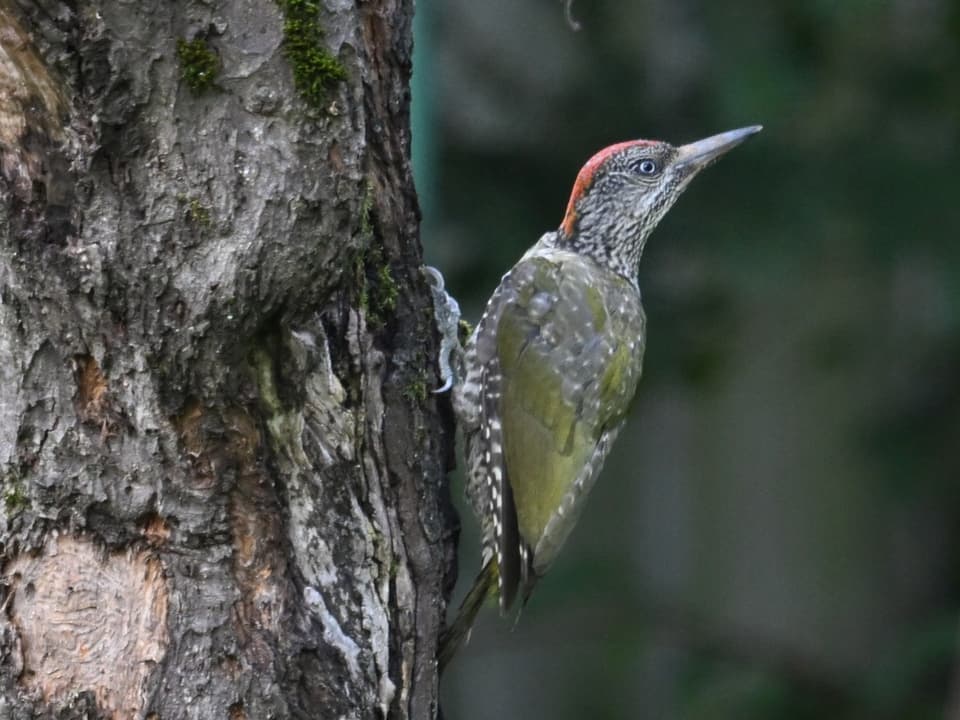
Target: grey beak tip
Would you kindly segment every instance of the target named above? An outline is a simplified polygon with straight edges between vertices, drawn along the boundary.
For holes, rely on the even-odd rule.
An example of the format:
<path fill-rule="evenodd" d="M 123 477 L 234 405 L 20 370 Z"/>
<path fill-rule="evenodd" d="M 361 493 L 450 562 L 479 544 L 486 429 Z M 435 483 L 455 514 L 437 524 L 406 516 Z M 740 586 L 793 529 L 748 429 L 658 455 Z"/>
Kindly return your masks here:
<path fill-rule="evenodd" d="M 730 150 L 762 130 L 762 125 L 751 125 L 714 135 L 695 142 L 679 147 L 679 164 L 684 165 L 690 164 L 702 168 L 711 163 Z"/>
<path fill-rule="evenodd" d="M 728 134 L 741 138 L 739 139 L 745 139 L 754 135 L 762 131 L 764 126 L 757 124 L 755 125 L 746 126 L 732 131 Z"/>

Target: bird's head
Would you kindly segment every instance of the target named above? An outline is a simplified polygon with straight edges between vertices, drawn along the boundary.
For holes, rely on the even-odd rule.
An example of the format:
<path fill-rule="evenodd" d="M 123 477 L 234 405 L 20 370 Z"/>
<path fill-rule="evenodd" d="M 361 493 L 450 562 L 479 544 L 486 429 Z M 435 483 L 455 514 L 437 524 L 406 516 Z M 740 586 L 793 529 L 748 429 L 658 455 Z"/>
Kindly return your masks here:
<path fill-rule="evenodd" d="M 694 177 L 702 170 L 726 152 L 761 130 L 761 126 L 751 126 L 715 135 L 683 146 L 673 146 L 665 142 L 640 140 L 619 143 L 603 149 L 588 160 L 578 174 L 558 236 L 558 244 L 584 253 L 630 278 L 635 277 L 646 238 Z"/>

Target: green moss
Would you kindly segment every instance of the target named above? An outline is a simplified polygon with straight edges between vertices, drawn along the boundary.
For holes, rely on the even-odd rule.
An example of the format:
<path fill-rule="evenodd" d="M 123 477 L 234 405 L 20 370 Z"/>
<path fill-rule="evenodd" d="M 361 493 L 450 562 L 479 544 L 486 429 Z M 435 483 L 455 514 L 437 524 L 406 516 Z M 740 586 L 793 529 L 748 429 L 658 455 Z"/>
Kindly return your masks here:
<path fill-rule="evenodd" d="M 368 324 L 378 327 L 384 324 L 387 317 L 397 308 L 397 300 L 400 296 L 400 287 L 393 278 L 393 273 L 383 256 L 383 249 L 378 244 L 365 248 L 360 248 L 354 258 L 353 266 L 358 289 L 357 305 L 366 316 Z"/>
<path fill-rule="evenodd" d="M 194 224 L 207 229 L 211 223 L 211 217 L 209 211 L 198 199 L 194 198 L 189 200 L 187 207 L 187 219 Z"/>
<path fill-rule="evenodd" d="M 358 288 L 358 306 L 365 313 L 368 324 L 377 327 L 384 325 L 388 316 L 395 310 L 400 290 L 389 265 L 385 260 L 382 247 L 374 245 L 358 250 L 354 262 L 355 281 Z"/>
<path fill-rule="evenodd" d="M 29 506 L 30 502 L 28 497 L 24 491 L 21 480 L 21 475 L 17 466 L 12 465 L 7 467 L 0 477 L 0 482 L 3 488 L 3 498 L 5 507 L 8 513 L 15 513 Z"/>
<path fill-rule="evenodd" d="M 385 264 L 381 264 L 377 270 L 378 286 L 377 309 L 382 312 L 389 313 L 395 309 L 397 299 L 399 295 L 399 289 L 397 284 L 392 275 L 389 265 Z"/>
<path fill-rule="evenodd" d="M 292 69 L 295 86 L 308 105 L 315 108 L 321 107 L 331 86 L 336 82 L 346 79 L 346 72 L 342 64 L 322 46 L 323 33 L 318 21 L 319 3 L 315 0 L 276 0 L 284 14 L 284 50 Z"/>
<path fill-rule="evenodd" d="M 185 217 L 189 223 L 202 229 L 208 229 L 212 224 L 212 218 L 210 210 L 198 198 L 178 193 L 177 198 L 178 203 L 185 206 Z"/>
<path fill-rule="evenodd" d="M 359 235 L 362 246 L 357 252 L 354 261 L 355 281 L 359 289 L 358 304 L 361 310 L 365 312 L 369 324 L 376 327 L 384 324 L 387 316 L 395 310 L 400 291 L 389 264 L 385 258 L 382 246 L 374 244 L 373 203 L 373 186 L 368 182 L 359 209 Z"/>
<path fill-rule="evenodd" d="M 207 44 L 205 40 L 199 38 L 192 40 L 187 40 L 182 38 L 177 41 L 177 53 L 181 66 L 182 77 L 193 92 L 199 94 L 209 89 L 212 85 L 220 69 L 219 57 Z"/>
<path fill-rule="evenodd" d="M 407 383 L 402 392 L 405 399 L 414 404 L 418 404 L 424 402 L 427 398 L 428 394 L 426 378 L 421 375 Z"/>
<path fill-rule="evenodd" d="M 22 489 L 19 485 L 14 485 L 13 487 L 6 490 L 4 494 L 4 501 L 7 511 L 11 513 L 16 512 L 25 508 L 29 505 L 29 499 Z"/>

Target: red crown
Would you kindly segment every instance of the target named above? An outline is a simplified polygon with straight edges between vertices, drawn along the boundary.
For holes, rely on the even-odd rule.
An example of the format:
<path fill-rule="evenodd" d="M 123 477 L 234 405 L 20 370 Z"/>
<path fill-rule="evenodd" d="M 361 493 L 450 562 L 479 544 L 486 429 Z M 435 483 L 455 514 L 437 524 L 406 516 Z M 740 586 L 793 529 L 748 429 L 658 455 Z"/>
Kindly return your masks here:
<path fill-rule="evenodd" d="M 592 184 L 596 173 L 609 157 L 619 152 L 635 146 L 652 144 L 656 141 L 642 140 L 632 140 L 611 145 L 597 152 L 586 162 L 577 175 L 563 220 L 561 224 L 561 228 L 565 235 L 571 235 L 576 219 L 576 202 L 585 194 Z"/>

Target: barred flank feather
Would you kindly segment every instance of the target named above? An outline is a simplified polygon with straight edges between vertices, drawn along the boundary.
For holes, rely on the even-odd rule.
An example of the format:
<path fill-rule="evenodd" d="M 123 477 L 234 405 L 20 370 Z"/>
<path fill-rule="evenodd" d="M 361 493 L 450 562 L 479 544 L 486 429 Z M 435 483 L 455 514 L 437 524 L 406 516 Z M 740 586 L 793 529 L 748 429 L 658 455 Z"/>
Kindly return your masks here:
<path fill-rule="evenodd" d="M 454 407 L 464 433 L 467 456 L 467 494 L 483 530 L 483 569 L 442 641 L 439 661 L 442 668 L 468 636 L 476 614 L 488 595 L 498 594 L 504 614 L 520 594 L 522 605 L 539 579 L 546 573 L 569 535 L 624 420 L 641 375 L 646 324 L 636 275 L 646 239 L 695 174 L 761 128 L 754 126 L 725 133 L 677 148 L 663 142 L 631 141 L 605 148 L 588 161 L 578 176 L 560 230 L 543 235 L 503 277 L 464 351 L 465 382 L 453 387 Z"/>
<path fill-rule="evenodd" d="M 505 612 L 512 605 L 520 580 L 520 540 L 516 512 L 512 490 L 506 474 L 502 427 L 499 410 L 502 379 L 498 360 L 495 356 L 490 361 L 482 376 L 480 445 L 483 449 L 482 465 L 483 481 L 487 489 L 489 501 L 489 516 L 493 518 L 494 542 L 494 551 L 498 566 L 498 585 L 501 612 Z"/>

